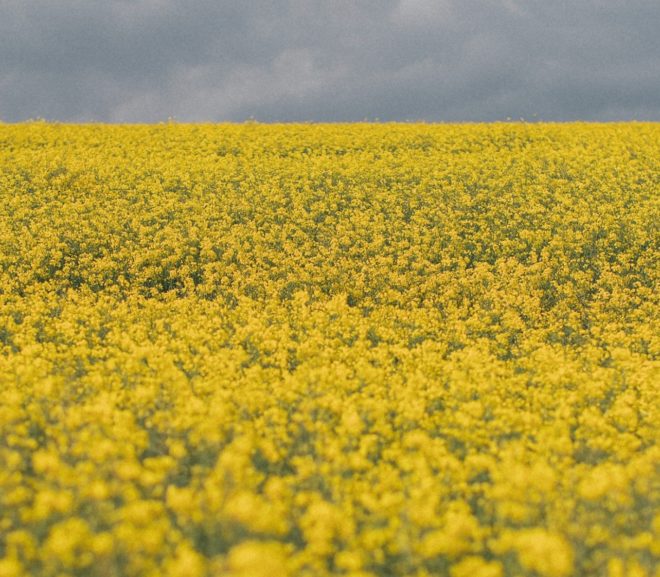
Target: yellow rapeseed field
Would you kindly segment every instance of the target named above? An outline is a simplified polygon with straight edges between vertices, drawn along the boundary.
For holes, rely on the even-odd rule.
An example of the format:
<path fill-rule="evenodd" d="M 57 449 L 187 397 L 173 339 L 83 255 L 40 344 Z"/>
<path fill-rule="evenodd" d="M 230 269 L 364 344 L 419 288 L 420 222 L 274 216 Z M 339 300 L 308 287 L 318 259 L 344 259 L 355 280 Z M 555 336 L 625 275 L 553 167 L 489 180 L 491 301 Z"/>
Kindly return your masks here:
<path fill-rule="evenodd" d="M 660 199 L 660 124 L 326 125 L 234 125 L 72 126 L 37 122 L 0 127 L 0 577 L 38 576 L 417 577 L 658 577 L 660 556 L 659 247 Z"/>

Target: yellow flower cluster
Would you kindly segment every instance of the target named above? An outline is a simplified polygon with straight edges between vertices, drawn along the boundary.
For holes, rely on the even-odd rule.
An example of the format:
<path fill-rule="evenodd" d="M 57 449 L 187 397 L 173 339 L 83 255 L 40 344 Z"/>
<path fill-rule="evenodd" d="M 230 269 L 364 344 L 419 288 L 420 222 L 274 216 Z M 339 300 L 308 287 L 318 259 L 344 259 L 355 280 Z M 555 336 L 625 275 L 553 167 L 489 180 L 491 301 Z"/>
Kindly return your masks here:
<path fill-rule="evenodd" d="M 81 126 L 33 123 L 0 127 L 0 576 L 353 577 L 571 577 L 659 577 L 660 487 L 659 316 L 660 124 L 564 125 L 231 125 Z"/>

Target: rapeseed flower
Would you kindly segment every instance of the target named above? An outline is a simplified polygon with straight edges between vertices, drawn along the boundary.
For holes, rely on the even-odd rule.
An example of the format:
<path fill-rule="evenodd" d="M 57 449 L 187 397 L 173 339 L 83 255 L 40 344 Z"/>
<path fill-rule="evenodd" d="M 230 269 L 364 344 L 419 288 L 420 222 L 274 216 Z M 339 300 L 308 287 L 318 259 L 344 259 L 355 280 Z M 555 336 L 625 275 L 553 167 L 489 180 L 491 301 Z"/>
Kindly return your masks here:
<path fill-rule="evenodd" d="M 468 577 L 657 576 L 660 524 L 658 364 L 658 248 L 660 131 L 657 124 L 315 125 L 77 126 L 29 122 L 0 128 L 0 577 L 83 575 L 144 577 L 153 575 L 274 577 L 398 575 Z"/>

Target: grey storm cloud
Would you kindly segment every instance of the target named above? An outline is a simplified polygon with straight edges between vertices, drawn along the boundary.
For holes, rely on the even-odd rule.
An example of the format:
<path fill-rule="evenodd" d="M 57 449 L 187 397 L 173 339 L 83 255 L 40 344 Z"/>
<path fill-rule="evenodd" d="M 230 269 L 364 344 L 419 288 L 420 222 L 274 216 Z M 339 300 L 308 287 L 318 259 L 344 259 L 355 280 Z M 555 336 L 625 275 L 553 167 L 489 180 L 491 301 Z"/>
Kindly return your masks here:
<path fill-rule="evenodd" d="M 62 121 L 157 122 L 173 118 L 179 121 L 356 121 L 365 120 L 484 121 L 524 118 L 528 120 L 660 120 L 660 2 L 656 0 L 347 0 L 193 0 L 0 0 L 0 120 L 13 122 L 33 118 Z"/>

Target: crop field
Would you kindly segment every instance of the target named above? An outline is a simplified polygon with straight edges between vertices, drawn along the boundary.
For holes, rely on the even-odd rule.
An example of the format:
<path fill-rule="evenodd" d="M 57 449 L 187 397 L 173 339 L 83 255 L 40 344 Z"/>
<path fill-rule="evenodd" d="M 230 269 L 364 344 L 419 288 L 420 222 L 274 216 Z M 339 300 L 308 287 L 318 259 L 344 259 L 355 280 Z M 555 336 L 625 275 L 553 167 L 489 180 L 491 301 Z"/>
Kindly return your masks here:
<path fill-rule="evenodd" d="M 660 123 L 451 125 L 397 124 L 293 125 L 64 125 L 38 122 L 0 126 L 0 577 L 161 577 L 433 577 L 660 577 L 660 327 L 659 323 Z"/>

